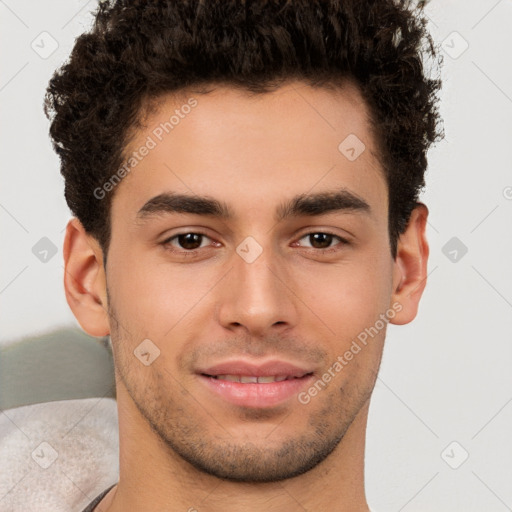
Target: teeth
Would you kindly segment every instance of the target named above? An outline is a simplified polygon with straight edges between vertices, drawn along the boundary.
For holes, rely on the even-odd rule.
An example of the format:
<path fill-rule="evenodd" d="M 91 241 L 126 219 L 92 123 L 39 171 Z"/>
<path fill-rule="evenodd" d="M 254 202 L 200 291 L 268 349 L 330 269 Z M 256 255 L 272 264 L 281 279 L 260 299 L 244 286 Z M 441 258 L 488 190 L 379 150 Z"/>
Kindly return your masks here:
<path fill-rule="evenodd" d="M 261 383 L 269 383 L 274 382 L 278 379 L 274 376 L 262 376 L 258 377 L 258 382 Z"/>
<path fill-rule="evenodd" d="M 231 375 L 225 374 L 227 375 L 218 375 L 213 377 L 222 380 L 244 383 L 266 383 L 279 382 L 287 380 L 288 376 L 262 376 L 258 377 L 254 376 L 247 376 Z"/>
<path fill-rule="evenodd" d="M 223 380 L 231 381 L 236 382 L 240 382 L 240 378 L 238 376 L 232 375 L 218 375 L 217 378 Z"/>
<path fill-rule="evenodd" d="M 243 383 L 257 383 L 258 381 L 258 377 L 254 376 L 241 376 L 240 378 L 240 382 Z"/>

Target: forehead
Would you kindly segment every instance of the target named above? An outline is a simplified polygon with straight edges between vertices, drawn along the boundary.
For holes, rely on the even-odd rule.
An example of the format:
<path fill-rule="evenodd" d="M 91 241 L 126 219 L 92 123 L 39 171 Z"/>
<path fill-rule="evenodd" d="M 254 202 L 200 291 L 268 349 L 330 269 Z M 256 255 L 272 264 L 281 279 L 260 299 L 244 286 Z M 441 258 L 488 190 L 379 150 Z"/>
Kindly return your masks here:
<path fill-rule="evenodd" d="M 125 151 L 127 171 L 114 196 L 113 209 L 122 208 L 124 216 L 135 212 L 150 198 L 165 192 L 172 192 L 212 196 L 232 205 L 235 212 L 258 209 L 282 202 L 283 196 L 292 196 L 310 191 L 322 192 L 346 187 L 369 202 L 381 202 L 387 207 L 387 186 L 379 161 L 368 109 L 357 88 L 348 82 L 338 89 L 313 88 L 301 82 L 291 82 L 272 92 L 254 95 L 228 86 L 217 86 L 207 93 L 188 91 L 179 94 L 162 96 L 135 133 Z"/>

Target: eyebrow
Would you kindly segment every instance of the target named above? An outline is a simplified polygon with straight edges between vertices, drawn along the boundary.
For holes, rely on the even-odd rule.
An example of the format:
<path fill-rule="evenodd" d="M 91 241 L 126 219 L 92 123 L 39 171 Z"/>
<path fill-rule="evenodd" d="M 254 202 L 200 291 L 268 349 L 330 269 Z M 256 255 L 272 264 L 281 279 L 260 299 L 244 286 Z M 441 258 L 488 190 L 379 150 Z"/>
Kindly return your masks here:
<path fill-rule="evenodd" d="M 371 214 L 371 207 L 364 199 L 345 189 L 339 191 L 310 194 L 301 194 L 279 205 L 276 209 L 275 218 L 278 222 L 289 218 L 303 216 L 318 216 L 332 212 L 341 212 Z M 233 212 L 226 203 L 210 197 L 175 193 L 162 193 L 148 200 L 140 209 L 137 214 L 137 219 L 143 219 L 157 215 L 180 213 L 184 213 L 215 217 L 227 220 L 234 218 Z"/>

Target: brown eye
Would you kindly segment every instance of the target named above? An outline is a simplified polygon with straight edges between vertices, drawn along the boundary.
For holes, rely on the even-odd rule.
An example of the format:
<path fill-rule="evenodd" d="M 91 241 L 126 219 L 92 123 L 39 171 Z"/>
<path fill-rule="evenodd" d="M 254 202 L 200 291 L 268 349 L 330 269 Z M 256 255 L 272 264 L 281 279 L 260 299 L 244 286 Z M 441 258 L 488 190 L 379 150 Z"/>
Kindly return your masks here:
<path fill-rule="evenodd" d="M 324 249 L 330 247 L 334 237 L 330 234 L 326 233 L 314 233 L 308 235 L 311 246 L 317 249 Z"/>
<path fill-rule="evenodd" d="M 195 233 L 188 233 L 186 234 L 178 235 L 177 239 L 179 244 L 183 248 L 192 250 L 201 247 L 202 235 Z"/>
<path fill-rule="evenodd" d="M 176 235 L 168 239 L 164 243 L 164 245 L 170 245 L 174 249 L 178 250 L 191 251 L 198 249 L 204 246 L 203 242 L 210 239 L 206 235 L 199 233 L 190 232 Z"/>
<path fill-rule="evenodd" d="M 310 249 L 317 250 L 319 254 L 329 253 L 335 251 L 341 250 L 344 246 L 349 245 L 349 242 L 337 235 L 326 232 L 312 232 L 304 235 L 299 239 L 299 246 L 301 246 Z"/>

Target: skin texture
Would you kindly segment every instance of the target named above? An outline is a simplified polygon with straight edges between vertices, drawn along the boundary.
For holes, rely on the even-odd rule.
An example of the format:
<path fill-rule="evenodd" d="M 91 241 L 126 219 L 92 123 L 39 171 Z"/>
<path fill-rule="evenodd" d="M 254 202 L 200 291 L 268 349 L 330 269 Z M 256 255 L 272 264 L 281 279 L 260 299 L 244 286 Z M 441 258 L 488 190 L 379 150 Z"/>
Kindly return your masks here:
<path fill-rule="evenodd" d="M 414 210 L 406 232 L 399 239 L 397 260 L 392 259 L 389 245 L 387 188 L 363 100 L 354 86 L 348 83 L 337 91 L 314 89 L 299 82 L 290 82 L 271 93 L 251 97 L 242 91 L 220 86 L 208 94 L 185 93 L 179 96 L 166 95 L 130 141 L 127 155 L 141 146 L 154 129 L 192 96 L 199 102 L 117 186 L 112 206 L 112 236 L 105 270 L 101 248 L 75 218 L 68 223 L 64 252 L 66 265 L 65 284 L 68 302 L 84 330 L 95 336 L 111 335 L 115 360 L 120 436 L 120 481 L 97 508 L 111 512 L 153 510 L 250 511 L 368 511 L 364 488 L 364 450 L 368 410 L 383 351 L 385 326 L 305 405 L 295 396 L 267 410 L 232 405 L 211 392 L 197 376 L 196 369 L 233 358 L 260 361 L 276 358 L 312 369 L 316 381 L 348 350 L 358 335 L 393 308 L 391 323 L 404 324 L 414 319 L 426 280 L 428 247 L 424 232 L 428 211 L 422 203 Z M 275 222 L 275 208 L 298 194 L 339 191 L 344 188 L 368 203 L 370 211 L 337 211 L 315 216 L 301 216 Z M 206 196 L 225 202 L 235 215 L 229 220 L 204 215 L 167 213 L 137 217 L 138 210 L 152 197 L 171 192 Z M 337 147 L 350 134 L 356 134 L 367 148 L 352 162 Z M 197 232 L 206 234 L 192 258 L 172 236 Z M 133 353 L 144 339 L 150 339 L 161 354 L 147 367 Z M 251 235 L 263 251 L 251 264 L 236 253 L 237 246 Z M 349 242 L 343 245 L 335 236 L 326 249 L 315 247 L 308 233 L 333 233 Z"/>

